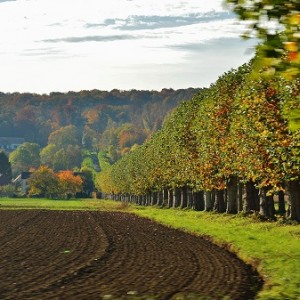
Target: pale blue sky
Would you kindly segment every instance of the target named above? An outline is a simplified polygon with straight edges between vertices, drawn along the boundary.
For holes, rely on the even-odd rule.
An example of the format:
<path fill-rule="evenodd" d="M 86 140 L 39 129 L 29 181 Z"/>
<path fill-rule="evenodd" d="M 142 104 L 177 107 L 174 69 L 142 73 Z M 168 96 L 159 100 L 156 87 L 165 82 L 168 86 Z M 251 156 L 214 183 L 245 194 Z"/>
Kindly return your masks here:
<path fill-rule="evenodd" d="M 47 93 L 54 91 L 66 92 L 92 89 L 109 90 L 114 88 L 126 90 L 133 89 L 142 89 L 159 90 L 163 88 L 181 88 L 209 86 L 219 75 L 248 61 L 253 55 L 253 41 L 244 41 L 239 37 L 244 28 L 236 23 L 235 16 L 222 6 L 222 0 L 159 0 L 30 0 L 0 0 L 0 26 L 1 30 L 0 49 L 0 92 L 24 92 Z"/>

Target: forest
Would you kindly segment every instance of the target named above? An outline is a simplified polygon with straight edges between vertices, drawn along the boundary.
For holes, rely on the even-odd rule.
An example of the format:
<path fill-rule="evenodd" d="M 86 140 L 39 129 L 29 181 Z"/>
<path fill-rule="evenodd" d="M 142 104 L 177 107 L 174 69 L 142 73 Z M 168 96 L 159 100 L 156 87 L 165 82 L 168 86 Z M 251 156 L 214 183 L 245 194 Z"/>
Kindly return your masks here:
<path fill-rule="evenodd" d="M 106 160 L 101 161 L 113 163 L 137 145 L 142 143 L 161 127 L 164 117 L 181 102 L 190 98 L 201 89 L 188 88 L 179 90 L 165 89 L 159 91 L 145 91 L 133 90 L 127 91 L 113 90 L 109 92 L 96 90 L 88 91 L 61 93 L 54 92 L 47 95 L 42 95 L 26 93 L 14 93 L 8 94 L 0 93 L 0 137 L 23 137 L 26 143 L 10 154 L 13 176 L 17 176 L 21 171 L 27 171 L 31 168 L 46 165 L 57 171 L 62 170 L 69 170 L 82 167 L 82 164 L 87 165 L 94 164 L 98 171 L 98 152 L 100 157 L 106 156 Z M 91 158 L 90 153 L 94 153 Z"/>

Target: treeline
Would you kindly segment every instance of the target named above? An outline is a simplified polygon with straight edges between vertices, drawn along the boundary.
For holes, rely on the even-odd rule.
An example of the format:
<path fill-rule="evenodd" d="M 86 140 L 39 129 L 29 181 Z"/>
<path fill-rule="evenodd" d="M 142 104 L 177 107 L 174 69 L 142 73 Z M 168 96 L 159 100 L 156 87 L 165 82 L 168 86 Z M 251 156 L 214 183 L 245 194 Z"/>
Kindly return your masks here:
<path fill-rule="evenodd" d="M 278 195 L 280 212 L 285 213 L 284 199 L 288 199 L 287 214 L 290 219 L 300 221 L 300 185 L 299 181 L 300 153 L 300 131 L 290 133 L 285 116 L 293 109 L 299 109 L 300 80 L 288 81 L 279 78 L 270 80 L 248 76 L 252 65 L 248 64 L 224 74 L 209 89 L 199 92 L 191 101 L 183 102 L 165 121 L 162 128 L 152 138 L 99 175 L 97 182 L 98 186 L 107 197 L 135 202 L 144 205 L 157 205 L 171 207 L 192 208 L 200 210 L 234 213 L 241 212 L 257 212 L 263 217 L 275 219 L 274 195 Z"/>
<path fill-rule="evenodd" d="M 0 137 L 24 137 L 26 142 L 35 143 L 42 148 L 49 145 L 49 139 L 64 128 L 72 125 L 76 130 L 77 146 L 83 145 L 85 149 L 93 151 L 102 150 L 109 151 L 118 158 L 128 151 L 135 144 L 142 144 L 147 137 L 160 128 L 165 115 L 182 101 L 191 98 L 199 89 L 188 88 L 179 90 L 165 89 L 159 91 L 145 91 L 133 90 L 127 91 L 113 90 L 109 92 L 96 90 L 88 91 L 61 93 L 51 93 L 47 95 L 41 95 L 26 93 L 14 93 L 8 94 L 0 93 Z"/>

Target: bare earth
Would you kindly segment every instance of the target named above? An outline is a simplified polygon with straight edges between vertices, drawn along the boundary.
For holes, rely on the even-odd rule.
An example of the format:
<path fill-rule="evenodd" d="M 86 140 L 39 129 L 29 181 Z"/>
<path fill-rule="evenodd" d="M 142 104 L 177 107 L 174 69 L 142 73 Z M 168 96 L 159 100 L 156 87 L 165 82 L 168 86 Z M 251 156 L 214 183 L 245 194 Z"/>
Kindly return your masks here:
<path fill-rule="evenodd" d="M 254 298 L 257 290 L 262 284 L 256 272 L 229 252 L 212 244 L 207 240 L 160 225 L 149 220 L 125 213 L 92 212 L 84 211 L 0 210 L 0 299 L 112 299 L 224 299 L 238 299 L 245 300 Z"/>

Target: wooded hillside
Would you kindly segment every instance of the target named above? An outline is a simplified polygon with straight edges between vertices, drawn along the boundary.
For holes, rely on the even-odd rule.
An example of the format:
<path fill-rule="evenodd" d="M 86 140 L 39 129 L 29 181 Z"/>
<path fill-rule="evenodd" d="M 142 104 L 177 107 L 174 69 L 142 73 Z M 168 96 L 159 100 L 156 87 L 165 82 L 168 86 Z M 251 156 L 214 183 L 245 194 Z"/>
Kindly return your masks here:
<path fill-rule="evenodd" d="M 143 91 L 133 90 L 127 91 L 113 90 L 109 92 L 96 90 L 88 91 L 61 93 L 51 93 L 47 95 L 42 95 L 26 93 L 16 93 L 8 94 L 0 93 L 0 136 L 9 137 L 24 137 L 26 142 L 37 143 L 42 148 L 46 146 L 57 135 L 57 131 L 61 131 L 64 127 L 72 125 L 76 128 L 77 143 L 83 144 L 86 149 L 93 150 L 112 150 L 111 147 L 120 154 L 124 153 L 135 144 L 140 144 L 155 131 L 160 128 L 165 115 L 182 101 L 191 98 L 199 89 L 188 88 L 179 90 L 167 89 L 160 91 Z"/>

